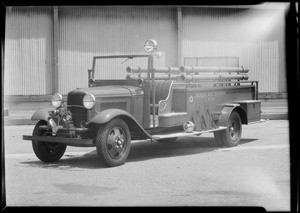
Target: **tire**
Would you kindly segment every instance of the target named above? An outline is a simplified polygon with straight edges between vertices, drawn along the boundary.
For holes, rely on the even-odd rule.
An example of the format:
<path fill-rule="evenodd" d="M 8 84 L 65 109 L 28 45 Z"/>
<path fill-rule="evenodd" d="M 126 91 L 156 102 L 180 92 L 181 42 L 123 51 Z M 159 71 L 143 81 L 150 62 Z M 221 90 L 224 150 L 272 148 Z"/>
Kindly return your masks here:
<path fill-rule="evenodd" d="M 222 130 L 214 133 L 214 136 L 216 144 L 219 146 L 233 147 L 238 145 L 240 141 L 242 132 L 242 126 L 241 119 L 239 115 L 236 111 L 233 111 L 230 115 L 227 124 L 227 128 L 226 130 Z"/>
<path fill-rule="evenodd" d="M 32 142 L 32 146 L 35 154 L 40 160 L 46 163 L 54 162 L 57 161 L 64 155 L 67 145 L 63 144 L 56 143 L 50 142 L 46 142 L 33 140 Z M 43 125 L 47 125 L 47 121 L 39 121 L 36 125 L 33 131 L 33 136 L 43 136 L 46 132 L 46 130 L 42 130 L 38 128 Z"/>
<path fill-rule="evenodd" d="M 175 138 L 167 138 L 158 140 L 159 143 L 172 143 L 176 141 L 177 137 L 173 137 Z"/>
<path fill-rule="evenodd" d="M 101 126 L 98 131 L 96 141 L 96 147 L 98 156 L 105 164 L 105 165 L 110 167 L 119 166 L 125 163 L 129 154 L 131 145 L 131 137 L 129 129 L 127 125 L 121 118 L 116 118 Z"/>

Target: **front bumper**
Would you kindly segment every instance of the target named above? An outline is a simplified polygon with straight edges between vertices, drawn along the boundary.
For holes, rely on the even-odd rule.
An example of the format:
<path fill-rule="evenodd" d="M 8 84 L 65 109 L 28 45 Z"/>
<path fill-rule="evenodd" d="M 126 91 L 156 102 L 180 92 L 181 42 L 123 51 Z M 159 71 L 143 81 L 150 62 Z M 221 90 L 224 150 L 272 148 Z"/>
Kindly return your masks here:
<path fill-rule="evenodd" d="M 64 144 L 71 146 L 84 147 L 94 147 L 95 145 L 93 139 L 89 139 L 73 138 L 66 138 L 47 136 L 33 136 L 23 135 L 23 140 L 27 140 L 43 142 L 50 142 Z"/>

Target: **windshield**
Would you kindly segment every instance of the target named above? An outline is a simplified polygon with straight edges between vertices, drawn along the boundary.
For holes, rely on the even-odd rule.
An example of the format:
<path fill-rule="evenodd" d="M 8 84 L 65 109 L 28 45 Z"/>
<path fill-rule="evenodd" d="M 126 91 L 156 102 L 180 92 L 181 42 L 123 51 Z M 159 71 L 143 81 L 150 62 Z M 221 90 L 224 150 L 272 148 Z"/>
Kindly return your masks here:
<path fill-rule="evenodd" d="M 145 55 L 126 55 L 104 56 L 95 56 L 93 59 L 93 66 L 91 76 L 92 78 L 97 79 L 105 80 L 110 79 L 123 80 L 125 79 L 127 74 L 126 69 L 129 66 L 134 66 L 147 67 L 148 65 L 148 57 L 150 56 L 143 54 Z"/>

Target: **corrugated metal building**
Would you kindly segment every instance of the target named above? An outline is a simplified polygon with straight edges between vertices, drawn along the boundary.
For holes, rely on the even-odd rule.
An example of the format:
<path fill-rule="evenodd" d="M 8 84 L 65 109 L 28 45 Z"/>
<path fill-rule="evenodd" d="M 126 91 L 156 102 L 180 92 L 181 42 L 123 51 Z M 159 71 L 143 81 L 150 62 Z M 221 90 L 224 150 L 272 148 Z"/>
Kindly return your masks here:
<path fill-rule="evenodd" d="M 87 70 L 92 68 L 92 57 L 96 55 L 145 53 L 143 45 L 146 40 L 150 38 L 154 38 L 160 42 L 159 48 L 164 52 L 164 60 L 159 65 L 170 65 L 176 63 L 176 37 L 175 10 L 168 8 L 147 8 L 125 7 L 64 7 L 59 9 L 58 20 L 59 18 L 59 53 L 58 57 L 59 65 L 59 88 L 61 92 L 65 93 L 74 88 L 87 86 Z M 97 70 L 101 70 L 98 77 L 105 78 L 120 78 L 125 79 L 127 62 L 121 65 L 122 59 L 120 60 L 105 60 L 100 64 Z M 71 79 L 67 84 L 66 79 Z"/>
<path fill-rule="evenodd" d="M 155 64 L 159 66 L 176 66 L 186 63 L 194 63 L 193 60 L 210 57 L 221 58 L 227 57 L 237 59 L 240 66 L 250 68 L 249 77 L 253 80 L 259 80 L 259 92 L 286 92 L 285 71 L 285 6 L 266 7 L 262 9 L 258 6 L 254 8 L 244 7 L 107 7 L 8 7 L 6 15 L 5 54 L 5 72 L 4 79 L 5 95 L 42 95 L 51 94 L 55 91 L 65 94 L 72 89 L 87 86 L 87 71 L 92 65 L 92 57 L 95 55 L 144 53 L 143 46 L 144 42 L 151 37 L 159 42 L 159 51 L 163 51 L 163 56 Z M 143 64 L 143 61 L 127 61 L 123 63 L 119 61 L 104 61 L 97 67 L 99 70 L 98 77 L 104 78 L 124 78 L 126 74 L 125 67 L 136 63 Z"/>
<path fill-rule="evenodd" d="M 53 92 L 52 81 L 53 66 L 52 49 L 53 45 L 52 26 L 52 12 L 51 8 L 19 7 L 15 7 L 11 8 L 7 8 L 6 19 L 5 39 L 4 84 L 4 89 L 5 95 L 40 95 L 49 94 Z"/>
<path fill-rule="evenodd" d="M 256 79 L 260 82 L 259 92 L 276 92 L 285 91 L 285 58 L 284 46 L 285 42 L 284 37 L 285 33 L 284 22 L 285 20 L 284 13 L 276 10 L 268 9 L 257 9 L 247 10 L 239 8 L 229 8 L 225 9 L 219 8 L 183 8 L 183 36 L 182 53 L 184 57 L 191 57 L 195 56 L 208 57 L 218 57 L 222 56 L 239 58 L 239 64 L 250 69 L 249 78 L 253 80 Z"/>

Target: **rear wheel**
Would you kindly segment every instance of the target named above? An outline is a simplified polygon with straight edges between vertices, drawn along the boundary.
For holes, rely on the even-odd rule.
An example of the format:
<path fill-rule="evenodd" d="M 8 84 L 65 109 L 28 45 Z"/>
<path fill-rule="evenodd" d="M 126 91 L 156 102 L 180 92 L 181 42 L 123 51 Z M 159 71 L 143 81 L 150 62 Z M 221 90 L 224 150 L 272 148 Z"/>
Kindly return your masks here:
<path fill-rule="evenodd" d="M 112 167 L 121 165 L 125 163 L 129 154 L 130 150 L 131 142 L 131 137 L 129 129 L 126 123 L 122 119 L 116 118 L 101 126 L 98 131 L 96 142 L 97 153 L 100 159 L 108 166 Z"/>
<path fill-rule="evenodd" d="M 57 161 L 64 155 L 67 145 L 63 144 L 56 143 L 50 142 L 46 142 L 33 140 L 32 142 L 32 146 L 35 154 L 40 160 L 47 163 L 49 162 L 53 162 Z M 43 136 L 46 134 L 46 130 L 38 128 L 43 125 L 47 125 L 47 121 L 39 121 L 36 125 L 33 132 L 33 136 Z"/>
<path fill-rule="evenodd" d="M 222 146 L 231 147 L 236 146 L 239 144 L 241 137 L 242 130 L 242 126 L 241 119 L 239 115 L 236 111 L 233 111 L 230 115 L 227 124 L 227 128 L 224 130 L 219 131 L 214 133 L 215 142 L 216 142 L 218 146 Z"/>

